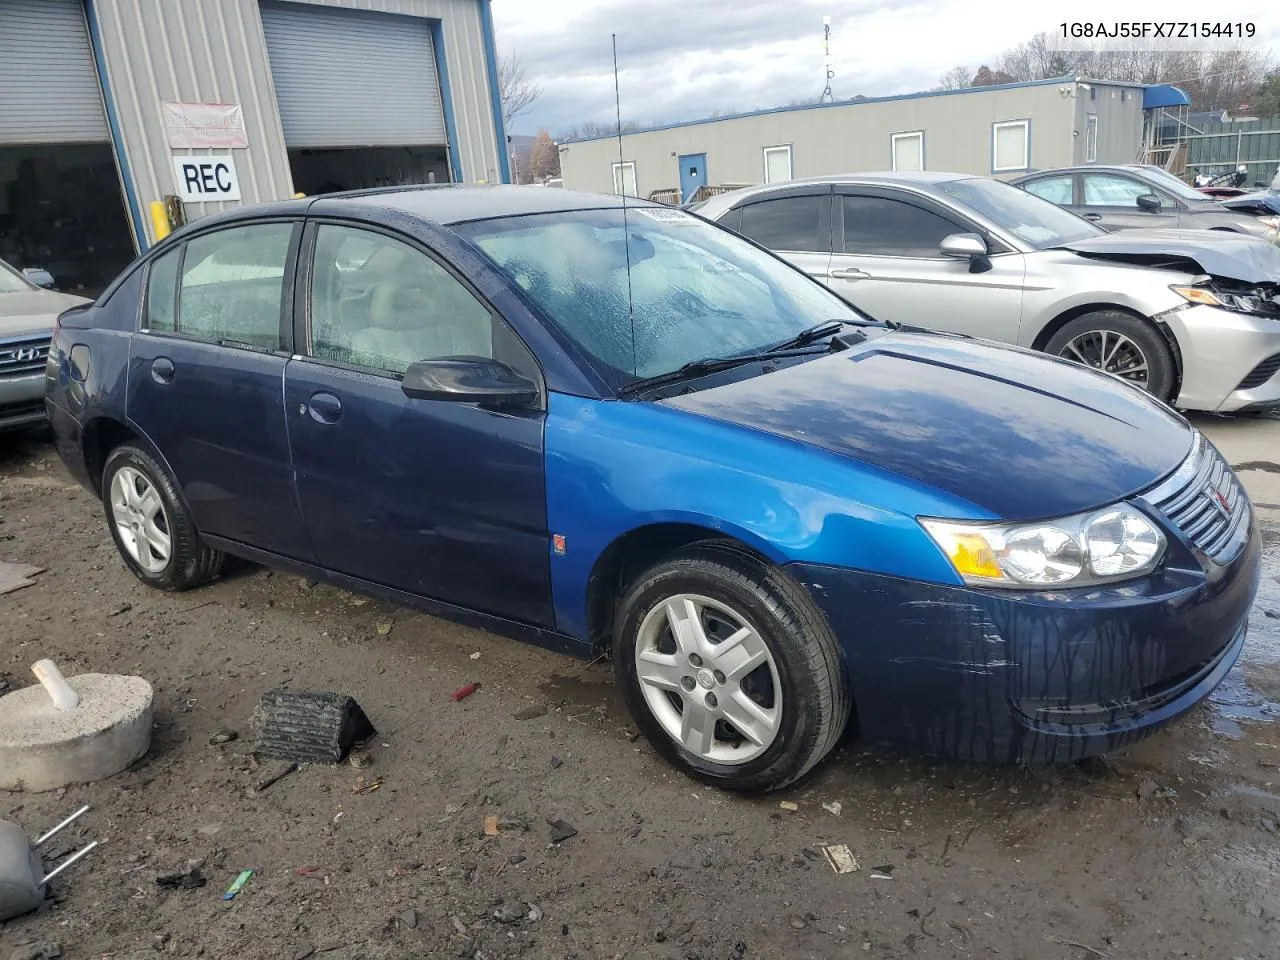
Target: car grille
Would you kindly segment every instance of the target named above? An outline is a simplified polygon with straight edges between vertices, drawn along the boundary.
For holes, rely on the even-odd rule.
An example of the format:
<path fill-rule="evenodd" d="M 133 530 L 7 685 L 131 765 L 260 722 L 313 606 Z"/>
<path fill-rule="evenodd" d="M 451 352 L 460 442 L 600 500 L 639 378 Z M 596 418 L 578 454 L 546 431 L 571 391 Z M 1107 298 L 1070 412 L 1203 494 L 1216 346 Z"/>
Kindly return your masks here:
<path fill-rule="evenodd" d="M 1227 554 L 1237 531 L 1250 520 L 1251 507 L 1243 488 L 1229 466 L 1213 446 L 1197 431 L 1191 453 L 1179 468 L 1164 481 L 1144 494 L 1144 499 L 1156 509 L 1198 549 L 1213 561 L 1221 563 L 1230 559 Z"/>
<path fill-rule="evenodd" d="M 44 371 L 51 342 L 47 339 L 28 339 L 15 341 L 0 342 L 0 379 L 27 375 Z"/>
<path fill-rule="evenodd" d="M 1272 378 L 1280 369 L 1280 352 L 1261 361 L 1240 383 L 1236 389 L 1241 390 L 1253 389 L 1262 385 Z"/>

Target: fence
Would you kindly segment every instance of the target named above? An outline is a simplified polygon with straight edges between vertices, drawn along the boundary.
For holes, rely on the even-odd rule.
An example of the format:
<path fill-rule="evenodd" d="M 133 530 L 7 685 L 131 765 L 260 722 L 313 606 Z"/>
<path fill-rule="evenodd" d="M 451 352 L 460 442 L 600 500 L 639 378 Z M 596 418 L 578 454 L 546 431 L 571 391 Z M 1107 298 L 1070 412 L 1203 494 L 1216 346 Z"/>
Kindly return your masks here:
<path fill-rule="evenodd" d="M 1176 139 L 1187 144 L 1186 171 L 1191 176 L 1200 173 L 1223 173 L 1231 171 L 1243 164 L 1247 167 L 1246 186 L 1252 186 L 1256 183 L 1270 185 L 1280 165 L 1280 118 L 1209 124 L 1201 126 L 1199 134 L 1186 130 Z"/>

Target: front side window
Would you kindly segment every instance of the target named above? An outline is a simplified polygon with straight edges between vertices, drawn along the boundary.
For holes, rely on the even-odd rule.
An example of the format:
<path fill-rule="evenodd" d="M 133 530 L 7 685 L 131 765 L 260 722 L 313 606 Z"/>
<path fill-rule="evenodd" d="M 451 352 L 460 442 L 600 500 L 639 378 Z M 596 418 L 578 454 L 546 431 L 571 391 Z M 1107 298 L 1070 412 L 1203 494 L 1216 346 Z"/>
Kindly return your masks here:
<path fill-rule="evenodd" d="M 784 182 L 791 180 L 793 175 L 792 168 L 792 148 L 789 144 L 764 148 L 764 183 Z"/>
<path fill-rule="evenodd" d="M 0 293 L 28 293 L 34 288 L 21 274 L 2 261 L 0 261 Z"/>
<path fill-rule="evenodd" d="M 1018 120 L 997 123 L 993 124 L 993 170 L 996 172 L 1025 170 L 1029 168 L 1029 121 Z"/>
<path fill-rule="evenodd" d="M 635 162 L 625 162 L 621 163 L 615 162 L 612 166 L 614 190 L 615 194 L 634 197 L 638 195 Z"/>
<path fill-rule="evenodd" d="M 348 226 L 321 224 L 317 229 L 311 288 L 310 349 L 316 358 L 402 375 L 412 362 L 462 356 L 494 358 L 494 320 L 488 308 L 442 265 L 411 245 L 380 233 Z"/>
<path fill-rule="evenodd" d="M 192 337 L 271 350 L 281 350 L 280 328 L 284 281 L 294 223 L 270 223 L 227 229 L 194 238 L 186 243 L 178 295 L 176 330 Z"/>
<path fill-rule="evenodd" d="M 966 232 L 965 228 L 928 210 L 907 202 L 874 196 L 843 196 L 842 201 L 844 224 L 843 252 L 851 254 L 922 258 L 940 257 L 939 247 L 943 238 L 956 232 Z"/>
<path fill-rule="evenodd" d="M 1046 249 L 1089 237 L 1100 236 L 1104 231 L 1072 213 L 1010 184 L 990 178 L 965 178 L 940 184 L 942 192 L 966 209 L 992 223 L 1035 249 Z"/>
<path fill-rule="evenodd" d="M 474 222 L 453 227 L 471 240 L 592 363 L 603 378 L 615 389 L 641 378 L 670 372 L 693 360 L 752 353 L 785 341 L 818 322 L 861 319 L 848 304 L 794 268 L 722 228 L 680 210 L 647 206 L 542 214 Z"/>
<path fill-rule="evenodd" d="M 1091 114 L 1086 117 L 1085 162 L 1096 162 L 1097 158 L 1098 116 Z"/>
<path fill-rule="evenodd" d="M 1039 179 L 1022 185 L 1026 191 L 1051 203 L 1061 206 L 1067 206 L 1073 204 L 1072 185 L 1072 175 L 1064 175 Z"/>
<path fill-rule="evenodd" d="M 829 246 L 821 240 L 819 229 L 822 203 L 826 202 L 826 196 L 815 195 L 782 198 L 749 204 L 742 208 L 742 218 L 739 232 L 765 247 L 774 250 L 824 252 Z"/>
<path fill-rule="evenodd" d="M 1102 174 L 1086 174 L 1083 180 L 1084 204 L 1094 206 L 1136 208 L 1137 197 L 1152 194 L 1153 190 L 1150 185 L 1125 177 Z"/>
<path fill-rule="evenodd" d="M 894 134 L 891 138 L 892 158 L 892 170 L 902 172 L 918 172 L 924 170 L 924 135 L 922 131 Z"/>

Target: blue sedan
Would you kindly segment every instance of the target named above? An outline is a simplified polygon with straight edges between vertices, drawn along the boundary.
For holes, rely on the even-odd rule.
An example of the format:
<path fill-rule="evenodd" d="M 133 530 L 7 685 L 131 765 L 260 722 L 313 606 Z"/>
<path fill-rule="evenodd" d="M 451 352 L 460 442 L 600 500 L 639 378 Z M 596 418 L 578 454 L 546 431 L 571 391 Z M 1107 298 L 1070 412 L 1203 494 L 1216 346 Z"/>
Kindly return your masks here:
<path fill-rule="evenodd" d="M 854 720 L 864 740 L 943 756 L 1017 762 L 1066 762 L 1126 745 L 1184 713 L 1209 693 L 1238 658 L 1259 574 L 1259 539 L 1248 498 L 1217 450 L 1175 413 L 1120 379 L 1023 350 L 875 322 L 767 251 L 689 213 L 632 200 L 521 187 L 376 190 L 248 208 L 200 220 L 153 247 L 96 301 L 62 314 L 48 364 L 47 404 L 62 459 L 100 500 L 123 562 L 148 585 L 182 591 L 214 579 L 227 553 L 588 658 L 608 650 L 634 719 L 658 752 L 703 781 L 746 792 L 780 788 L 813 768 Z"/>

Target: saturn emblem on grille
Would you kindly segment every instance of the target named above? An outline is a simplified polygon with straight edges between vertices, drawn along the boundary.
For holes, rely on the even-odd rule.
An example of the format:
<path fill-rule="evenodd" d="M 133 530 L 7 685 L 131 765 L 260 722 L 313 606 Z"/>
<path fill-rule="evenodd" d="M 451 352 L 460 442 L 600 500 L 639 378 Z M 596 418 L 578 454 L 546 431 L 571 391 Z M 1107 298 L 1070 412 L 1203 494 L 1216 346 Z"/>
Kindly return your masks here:
<path fill-rule="evenodd" d="M 1222 491 L 1211 483 L 1205 485 L 1205 492 L 1209 497 L 1213 505 L 1224 518 L 1230 518 L 1230 506 L 1227 498 Z"/>

